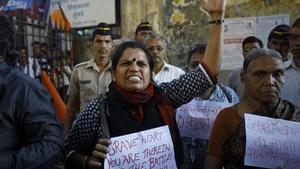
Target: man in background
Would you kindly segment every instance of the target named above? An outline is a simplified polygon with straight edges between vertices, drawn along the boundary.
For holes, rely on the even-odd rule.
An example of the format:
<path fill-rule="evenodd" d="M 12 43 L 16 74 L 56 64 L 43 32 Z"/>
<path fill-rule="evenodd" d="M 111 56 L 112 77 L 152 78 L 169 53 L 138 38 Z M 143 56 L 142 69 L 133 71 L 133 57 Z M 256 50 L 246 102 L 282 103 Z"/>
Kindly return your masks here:
<path fill-rule="evenodd" d="M 153 31 L 151 24 L 147 21 L 145 22 L 143 22 L 138 25 L 135 31 L 135 36 L 134 38 L 136 41 L 143 42 L 146 36 L 154 32 Z"/>
<path fill-rule="evenodd" d="M 243 68 L 239 68 L 237 69 L 232 71 L 229 75 L 227 79 L 227 85 L 234 90 L 237 94 L 240 98 L 243 90 L 243 88 L 240 75 L 241 73 L 241 69 Z M 251 52 L 259 48 L 263 48 L 263 44 L 261 40 L 258 38 L 254 36 L 250 36 L 246 38 L 245 38 L 242 43 L 243 56 L 244 58 Z"/>
<path fill-rule="evenodd" d="M 95 29 L 92 35 L 92 40 L 91 47 L 93 56 L 91 60 L 78 64 L 74 69 L 71 75 L 70 84 L 67 93 L 69 97 L 67 104 L 67 108 L 65 116 L 65 127 L 64 131 L 66 135 L 72 126 L 72 124 L 76 116 L 83 110 L 87 103 L 101 94 L 105 94 L 108 90 L 108 86 L 111 81 L 111 66 L 110 55 L 114 45 L 113 46 L 112 32 L 111 28 L 108 24 L 104 23 L 99 23 Z"/>
<path fill-rule="evenodd" d="M 278 51 L 282 56 L 284 62 L 291 59 L 291 58 L 288 57 L 289 43 L 289 42 L 288 38 L 291 30 L 290 26 L 283 24 L 281 24 L 272 29 L 273 30 L 269 33 L 268 40 L 268 48 L 271 49 Z"/>
<path fill-rule="evenodd" d="M 295 105 L 296 110 L 299 112 L 300 110 L 300 18 L 297 18 L 294 22 L 292 26 L 291 34 L 289 36 L 290 51 L 293 55 L 292 60 L 288 61 L 284 63 L 285 69 L 285 83 L 283 87 L 283 89 L 282 98 L 287 100 L 291 102 Z"/>
<path fill-rule="evenodd" d="M 167 45 L 166 38 L 158 34 L 154 34 L 147 35 L 144 41 L 144 42 L 152 57 L 154 64 L 154 69 L 153 69 L 155 76 L 153 77 L 154 81 L 158 84 L 165 82 L 169 82 L 175 79 L 179 78 L 179 76 L 185 73 L 181 68 L 166 63 L 166 57 L 167 59 L 166 53 L 166 49 Z"/>

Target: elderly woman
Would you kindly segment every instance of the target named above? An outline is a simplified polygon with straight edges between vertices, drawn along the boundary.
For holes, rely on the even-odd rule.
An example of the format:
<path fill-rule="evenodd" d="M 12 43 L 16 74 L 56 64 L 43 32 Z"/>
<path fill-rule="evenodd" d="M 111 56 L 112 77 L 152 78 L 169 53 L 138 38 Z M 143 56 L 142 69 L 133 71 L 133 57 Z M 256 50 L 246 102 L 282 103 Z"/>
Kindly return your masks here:
<path fill-rule="evenodd" d="M 216 118 L 209 142 L 208 153 L 206 157 L 205 166 L 206 169 L 219 169 L 223 167 L 226 169 L 241 168 L 252 168 L 254 167 L 244 166 L 245 147 L 246 141 L 245 124 L 244 115 L 246 112 L 258 115 L 289 120 L 294 120 L 296 113 L 293 104 L 280 98 L 282 89 L 284 82 L 284 69 L 281 55 L 277 52 L 271 49 L 265 49 L 261 48 L 256 50 L 248 55 L 244 60 L 243 67 L 241 74 L 241 79 L 245 89 L 244 95 L 240 102 L 231 107 L 225 109 L 220 112 Z"/>
<path fill-rule="evenodd" d="M 197 70 L 189 74 L 181 76 L 180 78 L 169 83 L 164 83 L 158 86 L 152 83 L 153 62 L 150 54 L 144 46 L 138 42 L 131 41 L 123 43 L 117 48 L 112 57 L 112 71 L 113 81 L 110 86 L 105 99 L 102 98 L 96 99 L 89 103 L 74 125 L 66 139 L 66 147 L 69 153 L 66 159 L 66 167 L 75 169 L 78 168 L 97 168 L 101 167 L 108 151 L 107 147 L 110 143 L 109 136 L 114 137 L 154 128 L 165 125 L 169 125 L 175 148 L 175 155 L 178 162 L 183 158 L 179 158 L 180 145 L 180 140 L 177 127 L 174 118 L 175 113 L 174 109 L 189 101 L 194 97 L 198 96 L 212 86 L 220 65 L 222 46 L 223 17 L 225 8 L 225 0 L 210 0 L 205 3 L 201 1 L 201 7 L 207 11 L 211 16 L 210 27 L 211 31 L 210 33 L 207 52 L 204 57 L 204 63 L 200 65 Z"/>

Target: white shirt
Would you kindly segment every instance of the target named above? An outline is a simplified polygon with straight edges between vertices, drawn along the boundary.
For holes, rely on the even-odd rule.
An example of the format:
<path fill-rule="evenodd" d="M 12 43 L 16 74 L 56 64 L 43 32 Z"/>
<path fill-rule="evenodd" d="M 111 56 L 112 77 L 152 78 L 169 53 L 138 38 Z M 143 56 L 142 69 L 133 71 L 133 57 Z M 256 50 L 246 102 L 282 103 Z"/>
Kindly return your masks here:
<path fill-rule="evenodd" d="M 154 76 L 154 79 L 155 83 L 160 84 L 164 82 L 169 82 L 173 80 L 174 79 L 180 78 L 178 77 L 181 75 L 186 73 L 180 68 L 166 63 L 165 62 L 160 72 Z"/>
<path fill-rule="evenodd" d="M 240 73 L 241 75 L 242 68 L 237 68 L 239 69 L 236 69 L 230 72 L 229 76 L 228 74 L 227 83 L 228 87 L 232 88 L 236 93 L 239 97 L 240 96 L 242 95 L 243 87 L 241 80 Z"/>
<path fill-rule="evenodd" d="M 28 75 L 32 78 L 34 78 L 38 75 L 40 74 L 41 68 L 39 64 L 36 64 L 36 72 L 34 72 L 33 67 L 34 62 L 34 58 L 30 57 L 28 59 L 28 63 L 24 68 L 23 72 Z"/>
<path fill-rule="evenodd" d="M 296 110 L 300 110 L 300 68 L 297 68 L 295 64 L 294 60 L 290 61 L 288 61 L 284 62 L 285 70 L 285 83 L 282 92 L 282 98 L 287 100 L 293 103 L 296 109 Z"/>
<path fill-rule="evenodd" d="M 62 70 L 63 80 L 63 85 L 65 86 L 70 84 L 70 81 L 68 75 L 67 77 L 67 73 L 71 74 L 71 72 L 72 72 L 70 67 L 66 65 L 65 66 L 64 65 L 62 69 L 64 70 Z"/>

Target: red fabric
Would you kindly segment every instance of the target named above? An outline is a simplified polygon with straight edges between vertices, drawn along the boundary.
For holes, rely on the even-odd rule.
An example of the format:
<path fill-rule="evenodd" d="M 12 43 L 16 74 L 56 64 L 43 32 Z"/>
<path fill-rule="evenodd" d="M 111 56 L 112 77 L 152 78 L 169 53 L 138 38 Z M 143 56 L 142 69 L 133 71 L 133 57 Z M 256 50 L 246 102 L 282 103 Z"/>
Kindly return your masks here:
<path fill-rule="evenodd" d="M 153 95 L 153 85 L 149 85 L 146 89 L 140 92 L 129 92 L 120 87 L 121 86 L 116 85 L 117 90 L 124 96 L 128 98 L 129 98 L 129 100 L 138 105 L 140 105 L 148 101 Z"/>
<path fill-rule="evenodd" d="M 177 131 L 175 123 L 175 112 L 173 106 L 170 101 L 166 94 L 161 91 L 162 90 L 156 89 L 158 90 L 154 90 L 154 99 L 156 104 L 163 119 L 166 125 L 168 125 L 170 128 L 171 135 L 174 142 L 176 137 Z"/>
<path fill-rule="evenodd" d="M 175 139 L 175 133 L 176 133 L 174 121 L 173 119 L 175 115 L 175 112 L 168 97 L 162 92 L 159 91 L 161 90 L 154 90 L 154 87 L 151 83 L 144 91 L 138 92 L 130 92 L 126 91 L 120 87 L 121 86 L 116 85 L 117 90 L 135 104 L 140 106 L 137 106 L 139 107 L 133 111 L 135 111 L 135 115 L 136 120 L 140 123 L 142 122 L 144 117 L 142 109 L 143 103 L 147 102 L 153 95 L 154 99 L 155 103 L 158 108 L 161 115 L 166 125 L 170 125 L 172 135 Z"/>
<path fill-rule="evenodd" d="M 116 85 L 117 90 L 124 96 L 130 100 L 132 102 L 138 106 L 134 109 L 135 114 L 134 115 L 134 116 L 138 123 L 140 123 L 143 121 L 144 115 L 142 110 L 142 106 L 144 102 L 145 104 L 153 95 L 153 85 L 149 85 L 144 91 L 138 92 L 129 92 L 120 87 L 121 86 Z"/>

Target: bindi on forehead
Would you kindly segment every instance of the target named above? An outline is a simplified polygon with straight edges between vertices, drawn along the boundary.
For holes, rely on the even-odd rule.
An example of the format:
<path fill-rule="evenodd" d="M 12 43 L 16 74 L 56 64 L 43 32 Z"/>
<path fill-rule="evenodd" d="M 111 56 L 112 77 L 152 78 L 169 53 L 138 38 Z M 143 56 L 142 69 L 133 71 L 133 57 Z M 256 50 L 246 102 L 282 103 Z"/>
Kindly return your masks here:
<path fill-rule="evenodd" d="M 148 60 L 143 56 L 139 56 L 135 55 L 136 56 L 131 56 L 126 59 L 127 60 L 133 62 L 144 61 Z"/>
<path fill-rule="evenodd" d="M 147 62 L 147 60 L 146 59 L 137 57 L 138 58 L 134 57 L 132 58 L 130 57 L 128 58 L 120 59 L 120 62 L 128 62 L 132 63 L 137 62 Z"/>

